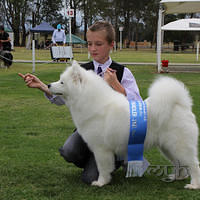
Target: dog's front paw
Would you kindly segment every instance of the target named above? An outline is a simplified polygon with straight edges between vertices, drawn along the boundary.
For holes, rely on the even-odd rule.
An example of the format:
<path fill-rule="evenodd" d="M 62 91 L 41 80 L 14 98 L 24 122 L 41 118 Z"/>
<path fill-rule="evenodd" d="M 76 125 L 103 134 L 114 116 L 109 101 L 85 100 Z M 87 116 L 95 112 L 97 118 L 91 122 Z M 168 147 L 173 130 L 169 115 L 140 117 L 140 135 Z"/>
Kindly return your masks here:
<path fill-rule="evenodd" d="M 186 184 L 184 188 L 187 189 L 200 189 L 200 186 L 192 184 L 187 184 L 187 186 Z"/>
<path fill-rule="evenodd" d="M 100 181 L 93 181 L 91 185 L 94 186 L 96 186 L 101 187 L 105 185 L 105 183 L 103 183 Z"/>

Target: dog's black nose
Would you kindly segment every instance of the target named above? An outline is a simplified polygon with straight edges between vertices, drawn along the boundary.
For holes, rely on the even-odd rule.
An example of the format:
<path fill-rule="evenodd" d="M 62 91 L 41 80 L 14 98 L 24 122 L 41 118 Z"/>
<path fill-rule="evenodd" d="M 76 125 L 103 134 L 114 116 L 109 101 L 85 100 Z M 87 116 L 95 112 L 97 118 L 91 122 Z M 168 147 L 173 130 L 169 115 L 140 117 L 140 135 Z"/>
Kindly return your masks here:
<path fill-rule="evenodd" d="M 48 84 L 48 88 L 52 87 L 51 86 L 51 84 Z"/>

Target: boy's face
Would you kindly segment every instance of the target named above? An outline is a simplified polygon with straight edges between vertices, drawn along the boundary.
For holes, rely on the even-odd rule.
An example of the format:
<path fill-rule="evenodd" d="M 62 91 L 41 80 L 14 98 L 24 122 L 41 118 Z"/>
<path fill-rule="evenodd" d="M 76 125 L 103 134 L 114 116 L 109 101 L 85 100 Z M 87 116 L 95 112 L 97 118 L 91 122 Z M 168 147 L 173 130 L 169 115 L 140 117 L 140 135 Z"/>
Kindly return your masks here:
<path fill-rule="evenodd" d="M 96 31 L 94 32 L 89 30 L 87 33 L 88 50 L 93 59 L 98 62 L 103 64 L 104 63 L 108 60 L 110 51 L 113 47 L 114 46 L 114 42 L 113 41 L 110 45 L 106 39 L 106 32 L 104 30 L 100 31 Z"/>

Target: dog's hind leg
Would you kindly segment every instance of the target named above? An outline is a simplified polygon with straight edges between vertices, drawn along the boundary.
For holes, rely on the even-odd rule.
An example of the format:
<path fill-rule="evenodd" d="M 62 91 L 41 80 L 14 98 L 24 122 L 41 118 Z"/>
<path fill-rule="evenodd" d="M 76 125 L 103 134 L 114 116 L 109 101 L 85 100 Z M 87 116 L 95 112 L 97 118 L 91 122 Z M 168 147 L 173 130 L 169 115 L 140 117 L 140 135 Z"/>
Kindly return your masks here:
<path fill-rule="evenodd" d="M 188 176 L 189 174 L 191 178 L 191 182 L 184 187 L 187 189 L 200 189 L 200 172 L 199 163 L 197 155 L 197 148 L 195 147 L 190 148 L 190 146 L 186 144 L 185 143 L 185 148 L 181 153 L 177 152 L 176 155 L 177 160 L 179 161 L 180 165 L 180 168 L 182 168 L 181 166 L 186 167 L 188 167 Z"/>
<path fill-rule="evenodd" d="M 166 148 L 170 150 L 166 151 L 162 149 L 162 151 L 169 160 L 171 160 L 175 167 L 175 173 L 169 176 L 172 180 L 182 180 L 186 178 L 190 175 L 191 177 L 191 183 L 186 185 L 185 188 L 188 189 L 200 189 L 200 173 L 199 162 L 197 156 L 197 148 L 193 147 L 191 147 L 186 143 L 185 143 L 183 148 L 176 150 L 176 147 Z M 177 153 L 172 153 L 175 152 Z"/>
<path fill-rule="evenodd" d="M 200 172 L 199 163 L 197 159 L 196 162 L 195 162 L 188 164 L 188 165 L 190 172 L 191 179 L 191 183 L 186 185 L 185 186 L 186 189 L 200 189 Z"/>
<path fill-rule="evenodd" d="M 174 167 L 172 173 L 167 176 L 167 180 L 169 181 L 172 180 L 170 181 L 179 180 L 183 180 L 187 178 L 188 178 L 189 175 L 188 170 L 185 166 L 183 168 L 183 166 L 180 162 L 173 154 L 172 152 L 167 150 L 163 148 L 161 149 L 160 150 L 167 159 L 171 162 Z"/>
<path fill-rule="evenodd" d="M 99 172 L 99 176 L 97 181 L 93 181 L 92 184 L 92 185 L 101 187 L 102 186 L 109 183 L 111 179 L 111 174 L 113 171 L 115 167 L 114 163 L 115 161 L 114 155 L 113 153 L 109 151 L 105 151 L 101 149 L 97 149 L 99 150 L 94 151 L 95 159 L 96 159 L 97 167 Z"/>

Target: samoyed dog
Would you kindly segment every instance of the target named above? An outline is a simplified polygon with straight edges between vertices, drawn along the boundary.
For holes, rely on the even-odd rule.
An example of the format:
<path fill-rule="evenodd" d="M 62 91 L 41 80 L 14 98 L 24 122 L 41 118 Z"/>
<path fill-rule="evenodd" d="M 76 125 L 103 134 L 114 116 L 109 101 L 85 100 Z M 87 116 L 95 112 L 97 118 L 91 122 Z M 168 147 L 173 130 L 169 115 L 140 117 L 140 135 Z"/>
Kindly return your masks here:
<path fill-rule="evenodd" d="M 130 117 L 129 110 L 129 103 L 125 96 L 115 91 L 100 77 L 92 71 L 87 71 L 81 67 L 75 60 L 71 66 L 66 69 L 61 75 L 59 81 L 51 83 L 49 88 L 53 95 L 61 95 L 70 111 L 75 125 L 78 131 L 91 150 L 94 154 L 99 172 L 99 176 L 97 181 L 92 182 L 92 185 L 101 186 L 108 184 L 111 180 L 111 173 L 114 169 L 114 155 L 121 157 L 125 157 L 127 153 L 127 148 L 129 136 Z M 198 157 L 198 126 L 194 115 L 192 112 L 192 101 L 188 91 L 185 87 L 183 83 L 173 78 L 167 77 L 161 77 L 156 79 L 150 87 L 148 93 L 148 98 L 146 99 L 148 118 L 146 137 L 144 143 L 144 150 L 154 146 L 158 147 L 161 151 L 174 165 L 186 166 L 190 169 L 191 183 L 186 185 L 185 188 L 192 189 L 200 189 L 200 173 Z M 177 179 L 181 179 L 185 178 L 185 174 L 180 173 Z"/>

